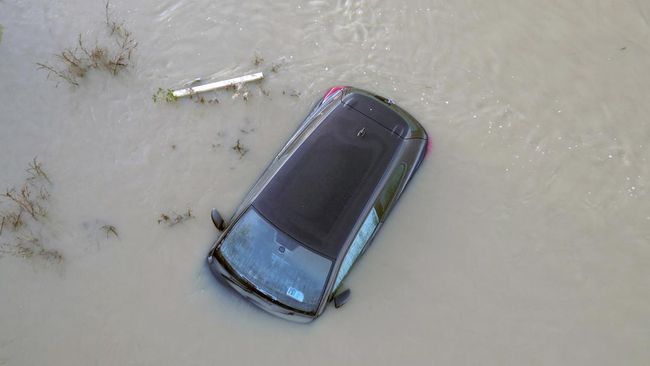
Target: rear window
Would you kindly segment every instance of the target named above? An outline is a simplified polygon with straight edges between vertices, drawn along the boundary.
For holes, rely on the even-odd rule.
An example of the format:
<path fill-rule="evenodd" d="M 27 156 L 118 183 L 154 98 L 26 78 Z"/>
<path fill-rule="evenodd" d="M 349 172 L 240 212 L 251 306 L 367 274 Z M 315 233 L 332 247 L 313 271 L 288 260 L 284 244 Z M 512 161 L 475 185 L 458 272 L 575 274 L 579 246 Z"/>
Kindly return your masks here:
<path fill-rule="evenodd" d="M 308 313 L 314 313 L 318 308 L 332 264 L 331 260 L 306 248 L 271 224 L 254 209 L 250 208 L 231 229 L 219 247 L 219 253 L 237 273 L 239 277 L 267 296 L 292 308 Z"/>

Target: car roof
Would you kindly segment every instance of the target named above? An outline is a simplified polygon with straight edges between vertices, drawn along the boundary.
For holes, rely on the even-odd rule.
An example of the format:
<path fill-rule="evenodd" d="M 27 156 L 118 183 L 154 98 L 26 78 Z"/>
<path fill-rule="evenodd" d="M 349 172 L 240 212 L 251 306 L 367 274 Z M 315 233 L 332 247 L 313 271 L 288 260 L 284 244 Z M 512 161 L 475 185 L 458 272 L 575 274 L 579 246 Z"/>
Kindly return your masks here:
<path fill-rule="evenodd" d="M 337 258 L 346 240 L 389 165 L 398 148 L 405 141 L 396 133 L 345 103 L 340 103 L 297 149 L 255 199 L 252 204 L 265 218 L 281 230 L 311 249 L 333 259 Z"/>

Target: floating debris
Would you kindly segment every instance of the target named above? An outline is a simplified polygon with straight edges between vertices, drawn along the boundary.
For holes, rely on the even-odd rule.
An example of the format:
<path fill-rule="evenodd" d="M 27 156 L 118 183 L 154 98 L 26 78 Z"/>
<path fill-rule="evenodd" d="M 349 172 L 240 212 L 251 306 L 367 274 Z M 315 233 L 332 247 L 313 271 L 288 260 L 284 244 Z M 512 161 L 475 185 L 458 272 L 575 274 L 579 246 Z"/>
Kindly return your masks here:
<path fill-rule="evenodd" d="M 261 56 L 257 54 L 256 54 L 253 59 L 252 63 L 256 66 L 259 66 L 264 63 L 264 58 Z"/>
<path fill-rule="evenodd" d="M 287 95 L 288 94 L 289 96 L 299 98 L 301 94 L 301 93 L 294 89 L 289 92 L 288 92 L 284 90 L 282 92 L 283 95 Z"/>
<path fill-rule="evenodd" d="M 52 184 L 52 183 L 48 176 L 44 171 L 40 162 L 38 162 L 36 156 L 31 163 L 28 164 L 28 169 L 26 170 L 30 175 L 31 176 L 27 179 L 29 180 L 33 180 L 41 178 L 45 180 L 49 183 Z"/>
<path fill-rule="evenodd" d="M 194 85 L 198 83 L 202 80 L 200 77 L 198 77 L 194 79 L 185 83 L 184 86 L 189 86 Z"/>
<path fill-rule="evenodd" d="M 257 73 L 251 74 L 239 77 L 221 81 L 209 83 L 201 85 L 185 88 L 174 90 L 172 91 L 172 95 L 177 98 L 194 95 L 195 94 L 214 90 L 218 89 L 231 87 L 235 89 L 238 84 L 241 84 L 255 81 L 265 78 L 262 72 Z"/>
<path fill-rule="evenodd" d="M 186 213 L 181 214 L 177 214 L 177 213 L 173 211 L 169 214 L 163 213 L 160 216 L 158 220 L 158 224 L 166 224 L 170 227 L 188 220 L 194 218 L 193 214 L 189 208 Z"/>
<path fill-rule="evenodd" d="M 45 248 L 42 244 L 39 239 L 34 237 L 30 234 L 26 236 L 19 236 L 14 244 L 0 244 L 0 257 L 4 255 L 9 255 L 26 259 L 39 258 L 51 263 L 57 264 L 62 262 L 64 258 L 62 254 L 58 251 Z"/>
<path fill-rule="evenodd" d="M 116 227 L 112 225 L 110 225 L 106 224 L 108 225 L 103 225 L 101 228 L 106 234 L 107 239 L 112 235 L 117 238 L 119 238 L 119 236 Z"/>
<path fill-rule="evenodd" d="M 241 144 L 239 138 L 236 143 L 232 148 L 235 151 L 240 155 L 240 159 L 250 150 Z"/>

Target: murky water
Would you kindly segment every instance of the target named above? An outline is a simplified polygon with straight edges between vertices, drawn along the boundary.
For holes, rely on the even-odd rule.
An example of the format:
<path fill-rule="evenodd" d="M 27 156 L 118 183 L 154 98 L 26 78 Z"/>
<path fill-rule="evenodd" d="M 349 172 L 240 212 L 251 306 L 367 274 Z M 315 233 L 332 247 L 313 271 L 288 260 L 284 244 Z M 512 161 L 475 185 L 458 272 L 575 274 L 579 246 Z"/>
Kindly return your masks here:
<path fill-rule="evenodd" d="M 53 55 L 76 44 L 79 33 L 87 40 L 106 38 L 103 3 L 77 0 L 61 2 L 4 0 L 0 2 L 0 189 L 19 187 L 28 175 L 26 166 L 36 155 L 51 180 L 46 218 L 25 228 L 45 249 L 60 252 L 64 259 L 6 254 L 0 260 L 0 365 L 387 364 L 490 364 L 643 365 L 650 359 L 650 102 L 650 3 L 646 1 L 417 1 L 301 2 L 177 1 L 111 2 L 114 14 L 139 42 L 130 67 L 116 76 L 93 70 L 74 89 L 47 76 L 35 63 L 56 61 Z M 327 86 L 353 84 L 392 98 L 427 126 L 434 148 L 375 242 L 345 282 L 354 292 L 349 304 L 338 310 L 331 308 L 312 325 L 295 324 L 268 316 L 217 283 L 205 269 L 204 256 L 216 234 L 208 217 L 211 206 L 230 214 L 252 183 Z M 177 86 L 198 76 L 227 78 L 258 70 L 268 74 L 261 88 L 250 85 L 248 102 L 226 91 L 215 94 L 221 103 L 151 103 L 155 89 Z M 171 227 L 157 223 L 162 213 L 191 209 L 195 218 Z M 230 148 L 238 141 L 249 150 L 243 157 Z M 0 244 L 17 238 L 5 227 Z M 100 229 L 113 224 L 119 238 Z M 265 60 L 259 67 L 251 63 L 256 54 Z"/>

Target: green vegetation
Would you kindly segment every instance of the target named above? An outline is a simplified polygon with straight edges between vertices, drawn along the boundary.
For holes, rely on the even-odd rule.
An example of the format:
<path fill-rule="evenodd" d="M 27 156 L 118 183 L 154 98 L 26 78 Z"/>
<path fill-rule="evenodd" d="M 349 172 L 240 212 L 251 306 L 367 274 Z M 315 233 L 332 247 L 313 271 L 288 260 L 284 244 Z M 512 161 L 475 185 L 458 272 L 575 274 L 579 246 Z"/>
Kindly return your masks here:
<path fill-rule="evenodd" d="M 155 104 L 159 101 L 169 103 L 173 103 L 177 101 L 178 97 L 174 96 L 173 91 L 170 89 L 166 89 L 158 88 L 158 90 L 152 95 L 152 99 Z"/>

